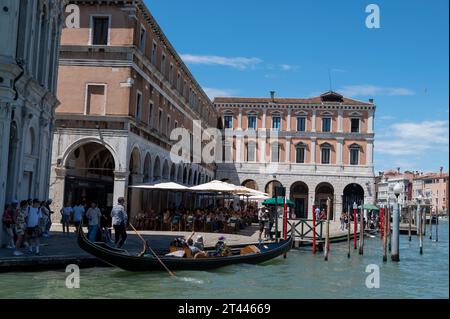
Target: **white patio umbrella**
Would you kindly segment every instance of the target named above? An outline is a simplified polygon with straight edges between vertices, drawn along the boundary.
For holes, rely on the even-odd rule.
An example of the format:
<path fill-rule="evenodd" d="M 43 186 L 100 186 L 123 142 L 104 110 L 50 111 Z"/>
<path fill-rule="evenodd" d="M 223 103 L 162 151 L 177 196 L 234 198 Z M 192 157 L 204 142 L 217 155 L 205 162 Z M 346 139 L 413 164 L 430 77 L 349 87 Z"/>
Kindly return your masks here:
<path fill-rule="evenodd" d="M 254 196 L 249 196 L 248 199 L 252 201 L 265 200 L 270 198 L 270 196 L 260 195 L 252 195 Z"/>
<path fill-rule="evenodd" d="M 236 195 L 240 195 L 257 196 L 269 196 L 268 194 L 243 186 L 236 186 L 236 190 L 237 189 L 235 193 Z"/>
<path fill-rule="evenodd" d="M 180 192 L 181 191 L 189 191 L 189 188 L 185 186 L 172 182 L 168 182 L 164 183 L 160 183 L 152 185 L 144 184 L 128 186 L 131 188 L 143 189 L 148 190 L 161 190 L 176 191 Z"/>
<path fill-rule="evenodd" d="M 238 186 L 217 180 L 213 180 L 213 181 L 203 184 L 195 186 L 189 188 L 189 190 L 197 192 L 202 192 L 223 193 L 233 193 L 237 191 Z"/>

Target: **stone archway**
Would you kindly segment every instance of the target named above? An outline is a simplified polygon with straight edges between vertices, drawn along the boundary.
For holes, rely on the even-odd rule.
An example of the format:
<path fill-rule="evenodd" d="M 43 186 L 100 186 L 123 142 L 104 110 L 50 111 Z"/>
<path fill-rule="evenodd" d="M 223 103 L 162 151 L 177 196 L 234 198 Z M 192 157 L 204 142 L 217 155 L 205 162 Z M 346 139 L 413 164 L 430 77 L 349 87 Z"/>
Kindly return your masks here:
<path fill-rule="evenodd" d="M 265 187 L 265 193 L 269 194 L 270 197 L 274 197 L 275 193 L 275 187 L 283 187 L 283 185 L 277 180 L 271 180 L 273 181 L 268 182 Z"/>
<path fill-rule="evenodd" d="M 108 209 L 113 206 L 114 182 L 114 173 L 116 165 L 113 154 L 101 143 L 92 142 L 87 142 L 72 150 L 67 156 L 64 165 L 66 172 L 64 191 L 64 205 L 68 204 L 73 205 L 84 201 L 88 206 L 91 201 L 96 201 L 99 207 L 103 209 Z"/>
<path fill-rule="evenodd" d="M 314 202 L 316 209 L 317 207 L 321 210 L 327 210 L 327 200 L 330 199 L 331 201 L 329 209 L 330 209 L 330 219 L 333 220 L 334 214 L 333 206 L 334 200 L 334 188 L 330 183 L 326 182 L 322 182 L 317 185 L 315 191 L 315 202 Z"/>
<path fill-rule="evenodd" d="M 343 202 L 342 211 L 345 212 L 352 212 L 354 203 L 356 203 L 358 207 L 359 206 L 363 203 L 364 199 L 364 190 L 362 186 L 356 183 L 352 183 L 347 185 L 344 189 L 343 194 Z"/>
<path fill-rule="evenodd" d="M 301 181 L 296 181 L 298 182 L 293 183 L 290 188 L 290 199 L 295 202 L 295 212 L 296 218 L 307 218 L 308 216 L 308 203 L 309 205 L 308 199 L 308 195 L 309 189 L 306 183 L 305 183 Z"/>
<path fill-rule="evenodd" d="M 241 185 L 248 188 L 256 190 L 258 190 L 258 186 L 256 182 L 257 181 L 255 181 L 251 179 L 248 179 L 244 181 Z"/>

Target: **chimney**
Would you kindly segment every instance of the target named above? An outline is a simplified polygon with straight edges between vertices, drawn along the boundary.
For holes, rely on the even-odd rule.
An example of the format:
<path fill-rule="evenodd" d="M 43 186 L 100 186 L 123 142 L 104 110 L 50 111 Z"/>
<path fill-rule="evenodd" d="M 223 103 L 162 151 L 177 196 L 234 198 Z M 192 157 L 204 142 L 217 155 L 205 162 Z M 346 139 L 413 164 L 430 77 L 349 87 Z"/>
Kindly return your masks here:
<path fill-rule="evenodd" d="M 397 168 L 397 173 L 400 174 L 400 167 Z"/>
<path fill-rule="evenodd" d="M 440 170 L 440 177 L 442 177 L 443 172 L 443 168 L 441 165 Z"/>
<path fill-rule="evenodd" d="M 273 102 L 274 102 L 275 97 L 275 93 L 277 92 L 273 91 L 270 91 L 270 95 Z"/>
<path fill-rule="evenodd" d="M 373 104 L 374 102 L 374 100 L 375 99 L 371 98 L 368 100 L 370 101 L 368 102 Z"/>

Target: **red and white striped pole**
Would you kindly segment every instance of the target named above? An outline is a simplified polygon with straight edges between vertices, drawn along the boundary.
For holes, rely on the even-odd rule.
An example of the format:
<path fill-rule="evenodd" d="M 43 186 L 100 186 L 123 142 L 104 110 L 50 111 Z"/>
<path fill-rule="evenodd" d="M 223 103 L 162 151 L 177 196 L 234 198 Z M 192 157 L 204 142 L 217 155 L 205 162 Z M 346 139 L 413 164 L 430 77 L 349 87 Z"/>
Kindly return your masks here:
<path fill-rule="evenodd" d="M 283 225 L 284 239 L 285 241 L 287 238 L 287 217 L 288 219 L 287 212 L 287 204 L 286 197 L 284 197 L 284 221 Z M 293 235 L 292 233 L 291 235 Z"/>
<path fill-rule="evenodd" d="M 355 202 L 353 207 L 354 215 L 354 249 L 357 249 L 357 241 L 356 237 L 357 231 L 357 206 Z"/>
<path fill-rule="evenodd" d="M 312 241 L 313 245 L 313 254 L 317 253 L 316 252 L 316 222 L 315 209 L 315 205 L 312 205 L 312 217 L 313 235 Z"/>

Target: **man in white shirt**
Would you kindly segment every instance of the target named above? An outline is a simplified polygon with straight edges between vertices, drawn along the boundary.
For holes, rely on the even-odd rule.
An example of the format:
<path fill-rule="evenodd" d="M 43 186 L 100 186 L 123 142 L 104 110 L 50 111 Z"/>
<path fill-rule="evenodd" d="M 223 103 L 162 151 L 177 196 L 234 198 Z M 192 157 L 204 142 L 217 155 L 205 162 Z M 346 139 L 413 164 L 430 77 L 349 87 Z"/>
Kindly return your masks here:
<path fill-rule="evenodd" d="M 114 206 L 111 212 L 112 224 L 115 231 L 115 243 L 117 248 L 121 248 L 125 242 L 127 236 L 126 229 L 128 220 L 128 216 L 125 210 L 124 205 L 125 201 L 123 197 L 118 198 L 118 204 Z"/>
<path fill-rule="evenodd" d="M 33 246 L 35 247 L 36 255 L 40 255 L 38 234 L 39 228 L 39 222 L 42 217 L 42 214 L 40 208 L 40 202 L 38 199 L 34 199 L 32 205 L 28 207 L 27 212 L 27 233 L 26 231 L 27 236 L 30 240 L 29 251 L 32 255 L 33 251 Z"/>
<path fill-rule="evenodd" d="M 60 210 L 61 216 L 61 222 L 63 230 L 63 235 L 67 234 L 66 233 L 66 228 L 68 236 L 69 234 L 70 219 L 72 212 L 73 214 L 73 210 L 69 202 Z"/>
<path fill-rule="evenodd" d="M 98 208 L 96 203 L 92 202 L 90 207 L 86 213 L 88 221 L 88 239 L 93 242 L 95 241 L 98 230 L 99 229 L 100 219 L 102 216 L 100 209 Z"/>

